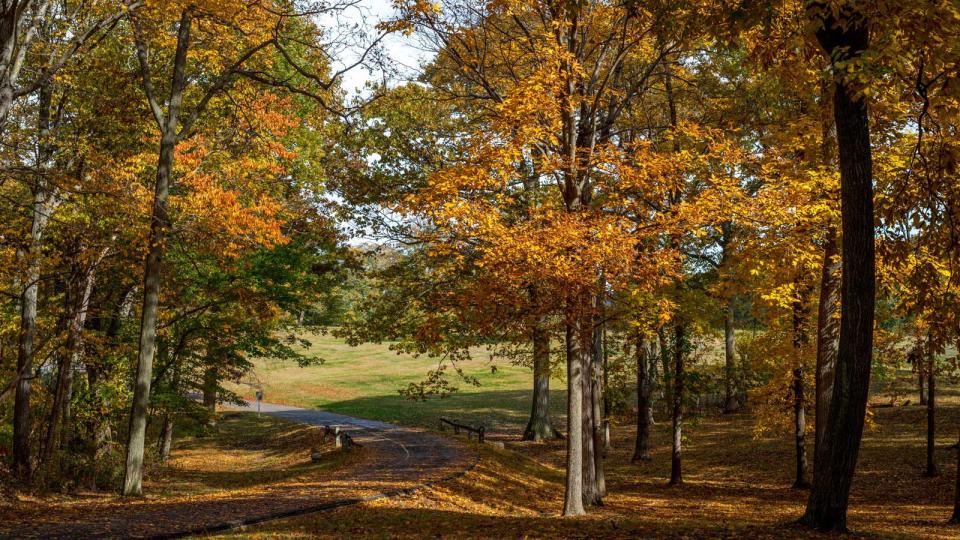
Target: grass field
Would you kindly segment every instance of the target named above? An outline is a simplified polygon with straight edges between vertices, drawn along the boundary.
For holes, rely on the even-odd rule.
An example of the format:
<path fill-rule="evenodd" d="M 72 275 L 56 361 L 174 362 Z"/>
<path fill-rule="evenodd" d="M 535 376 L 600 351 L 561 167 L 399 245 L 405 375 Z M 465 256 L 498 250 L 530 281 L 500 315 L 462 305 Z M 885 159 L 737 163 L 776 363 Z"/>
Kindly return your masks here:
<path fill-rule="evenodd" d="M 368 344 L 352 347 L 331 336 L 311 335 L 305 337 L 313 343 L 306 353 L 324 359 L 324 363 L 301 368 L 295 362 L 266 359 L 257 360 L 252 374 L 230 388 L 248 399 L 253 397 L 256 385 L 263 387 L 264 401 L 306 407 L 321 408 L 329 411 L 408 425 L 436 428 L 440 415 L 476 423 L 483 423 L 492 431 L 509 431 L 521 428 L 529 415 L 532 372 L 526 367 L 513 365 L 502 359 L 490 360 L 489 355 L 481 350 L 474 359 L 461 365 L 465 373 L 478 379 L 481 386 L 473 386 L 459 379 L 454 370 L 448 370 L 448 377 L 459 390 L 446 398 L 432 398 L 426 401 L 413 401 L 402 396 L 397 392 L 411 383 L 424 381 L 429 370 L 437 367 L 437 360 L 424 357 L 417 358 L 390 350 L 388 345 Z M 564 392 L 552 391 L 552 406 L 558 415 L 563 411 Z M 563 387 L 563 381 L 555 379 L 551 383 L 556 388 Z"/>
<path fill-rule="evenodd" d="M 477 351 L 475 358 L 461 365 L 465 373 L 478 378 L 480 385 L 474 386 L 460 380 L 452 369 L 446 374 L 458 391 L 447 397 L 416 401 L 401 396 L 398 391 L 411 383 L 423 381 L 429 370 L 437 368 L 437 359 L 395 353 L 387 344 L 364 344 L 353 348 L 331 335 L 305 335 L 311 345 L 306 352 L 308 356 L 325 359 L 322 364 L 300 367 L 296 362 L 271 359 L 256 359 L 254 371 L 240 383 L 227 386 L 247 399 L 253 399 L 257 387 L 264 389 L 264 401 L 310 408 L 320 408 L 334 412 L 417 427 L 436 428 L 440 417 L 450 417 L 476 424 L 483 423 L 491 433 L 509 438 L 518 436 L 528 419 L 531 405 L 532 372 L 529 367 L 513 365 L 502 358 L 491 359 L 486 351 Z M 903 401 L 916 402 L 915 380 L 907 369 L 896 375 L 890 372 L 886 379 L 872 378 L 873 403 L 889 402 L 895 393 Z M 565 416 L 565 381 L 562 377 L 551 379 L 551 406 L 554 423 L 562 429 Z M 708 362 L 720 362 L 719 339 L 703 341 L 700 357 Z M 960 394 L 960 388 L 944 379 L 939 388 L 940 396 L 950 399 Z"/>

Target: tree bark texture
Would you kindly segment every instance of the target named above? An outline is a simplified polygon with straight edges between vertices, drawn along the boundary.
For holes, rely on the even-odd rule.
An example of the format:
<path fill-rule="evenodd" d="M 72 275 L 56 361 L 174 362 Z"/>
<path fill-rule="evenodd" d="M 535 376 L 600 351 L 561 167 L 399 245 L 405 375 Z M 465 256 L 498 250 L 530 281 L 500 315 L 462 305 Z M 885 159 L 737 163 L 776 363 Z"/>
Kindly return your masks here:
<path fill-rule="evenodd" d="M 803 522 L 826 531 L 845 531 L 850 488 L 856 467 L 863 430 L 868 395 L 872 354 L 875 301 L 875 244 L 872 172 L 869 120 L 866 101 L 842 80 L 837 80 L 834 89 L 834 114 L 837 134 L 841 189 L 842 245 L 841 310 L 840 334 L 833 392 L 827 422 L 827 433 L 820 459 L 815 465 L 815 477 Z M 844 8 L 835 16 L 829 13 L 823 16 L 823 27 L 817 31 L 817 38 L 824 50 L 835 60 L 848 60 L 858 56 L 869 47 L 868 21 Z"/>
<path fill-rule="evenodd" d="M 635 353 L 637 366 L 637 430 L 634 453 L 632 458 L 633 462 L 651 460 L 650 445 L 651 390 L 652 390 L 650 367 L 652 358 L 652 344 L 648 336 L 639 330 L 636 337 L 636 349 Z"/>
<path fill-rule="evenodd" d="M 672 449 L 670 485 L 678 485 L 683 483 L 681 455 L 682 447 L 682 431 L 684 384 L 686 329 L 683 323 L 677 323 L 675 327 L 675 335 L 673 355 L 674 359 L 674 386 L 672 398 Z"/>

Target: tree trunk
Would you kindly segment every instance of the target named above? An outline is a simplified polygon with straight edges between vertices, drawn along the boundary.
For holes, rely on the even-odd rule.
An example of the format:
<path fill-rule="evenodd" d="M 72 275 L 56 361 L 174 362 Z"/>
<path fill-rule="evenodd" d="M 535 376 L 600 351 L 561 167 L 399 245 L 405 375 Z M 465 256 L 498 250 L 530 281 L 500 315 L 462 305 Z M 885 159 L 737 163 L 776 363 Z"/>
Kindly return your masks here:
<path fill-rule="evenodd" d="M 648 337 L 642 331 L 638 331 L 636 339 L 637 387 L 637 432 L 634 452 L 632 462 L 651 460 L 650 449 L 651 384 L 650 367 L 652 352 L 652 346 Z"/>
<path fill-rule="evenodd" d="M 92 438 L 90 442 L 90 455 L 95 461 L 101 458 L 106 450 L 108 444 L 112 437 L 112 432 L 110 424 L 103 416 L 102 412 L 107 408 L 99 396 L 99 386 L 103 375 L 100 370 L 92 366 L 87 366 L 87 378 L 88 390 L 91 395 L 92 407 L 93 413 L 90 418 L 88 425 Z"/>
<path fill-rule="evenodd" d="M 924 477 L 935 477 L 938 473 L 935 461 L 935 420 L 936 392 L 935 356 L 932 351 L 928 351 L 927 373 L 928 390 L 927 409 L 926 452 L 926 469 L 924 473 Z"/>
<path fill-rule="evenodd" d="M 683 483 L 681 465 L 682 429 L 682 413 L 684 386 L 684 362 L 686 343 L 685 327 L 682 322 L 675 325 L 675 338 L 673 354 L 674 358 L 674 388 L 672 398 L 672 420 L 673 434 L 670 485 L 679 485 Z"/>
<path fill-rule="evenodd" d="M 795 365 L 793 371 L 793 384 L 795 423 L 796 475 L 793 487 L 797 489 L 806 489 L 810 487 L 807 478 L 808 461 L 807 463 L 806 441 L 805 392 L 803 355 L 808 341 L 806 326 L 808 317 L 807 300 L 811 292 L 811 287 L 800 278 L 795 281 L 798 299 L 793 303 L 793 349 L 795 357 Z"/>
<path fill-rule="evenodd" d="M 595 504 L 602 505 L 602 499 L 606 494 L 606 489 L 604 469 L 604 439 L 603 434 L 606 423 L 603 406 L 604 400 L 602 382 L 605 376 L 603 372 L 603 333 L 601 324 L 594 329 L 594 348 L 592 358 L 591 396 L 592 410 L 591 419 L 594 465 L 596 499 Z M 603 300 L 598 296 L 598 303 Z"/>
<path fill-rule="evenodd" d="M 736 397 L 736 371 L 734 317 L 734 311 L 733 298 L 729 298 L 725 307 L 724 327 L 725 347 L 725 401 L 724 412 L 729 414 L 738 411 L 740 406 Z"/>
<path fill-rule="evenodd" d="M 597 488 L 594 434 L 593 380 L 594 375 L 593 364 L 592 332 L 591 339 L 582 358 L 583 365 L 582 388 L 582 415 L 581 419 L 583 452 L 582 472 L 583 476 L 583 499 L 585 507 L 598 504 L 600 498 Z"/>
<path fill-rule="evenodd" d="M 662 385 L 663 401 L 665 404 L 665 413 L 668 406 L 672 408 L 673 398 L 673 377 L 671 374 L 672 356 L 664 328 L 658 329 L 659 355 L 659 359 L 662 365 Z"/>
<path fill-rule="evenodd" d="M 741 355 L 739 359 L 739 371 L 737 375 L 737 391 L 738 397 L 737 401 L 741 411 L 749 405 L 749 396 L 748 391 L 751 386 L 751 359 L 746 355 Z"/>
<path fill-rule="evenodd" d="M 568 320 L 565 333 L 567 373 L 567 445 L 565 494 L 563 516 L 579 516 L 585 513 L 583 503 L 583 480 L 582 476 L 583 456 L 582 405 L 583 400 L 582 385 L 582 371 L 583 361 L 581 357 L 582 345 L 577 327 Z"/>
<path fill-rule="evenodd" d="M 163 254 L 168 220 L 166 204 L 168 195 L 174 148 L 174 136 L 166 133 L 163 138 L 150 233 L 149 248 L 144 270 L 144 291 L 138 359 L 128 441 L 123 495 L 140 495 L 143 468 L 144 443 L 153 363 L 155 352 L 161 270 L 161 261 Z"/>
<path fill-rule="evenodd" d="M 837 257 L 839 249 L 836 228 L 830 227 L 827 232 L 824 247 L 824 256 L 819 296 L 817 331 L 817 351 L 815 381 L 815 440 L 814 451 L 815 461 L 827 433 L 826 426 L 833 388 L 839 332 L 839 319 L 835 316 L 839 307 L 840 283 L 840 265 Z"/>
<path fill-rule="evenodd" d="M 71 318 L 65 352 L 61 358 L 58 369 L 58 376 L 44 450 L 43 463 L 52 467 L 52 452 L 59 447 L 64 439 L 61 427 L 69 421 L 73 381 L 73 368 L 82 362 L 83 332 L 95 279 L 96 268 L 108 252 L 105 248 L 92 266 L 86 268 L 81 279 L 82 287 L 75 287 L 73 314 Z"/>
<path fill-rule="evenodd" d="M 548 333 L 540 324 L 534 328 L 532 338 L 534 382 L 532 405 L 530 418 L 523 434 L 523 440 L 539 441 L 558 438 L 558 434 L 553 426 L 550 418 L 549 401 L 550 367 L 550 338 Z"/>
<path fill-rule="evenodd" d="M 603 456 L 605 457 L 612 448 L 611 444 L 610 415 L 610 401 L 607 392 L 609 385 L 609 354 L 606 323 L 602 328 L 602 363 L 601 368 L 603 376 L 602 378 L 601 393 L 603 397 L 602 410 L 602 430 Z M 605 484 L 604 486 L 604 496 L 606 493 Z"/>
<path fill-rule="evenodd" d="M 803 522 L 824 531 L 845 531 L 850 487 L 856 466 L 863 429 L 868 395 L 872 355 L 875 298 L 875 263 L 873 191 L 869 122 L 866 101 L 839 79 L 834 87 L 834 112 L 837 132 L 841 190 L 842 245 L 841 310 L 840 334 L 833 392 L 827 423 L 827 434 L 820 461 L 815 466 L 815 477 Z M 828 11 L 817 34 L 820 44 L 834 61 L 845 61 L 858 56 L 869 47 L 868 20 L 842 6 L 836 18 Z"/>
<path fill-rule="evenodd" d="M 39 468 L 46 473 L 51 473 L 55 468 L 53 460 L 55 450 L 59 448 L 61 419 L 64 418 L 64 412 L 69 386 L 72 382 L 70 375 L 72 369 L 71 356 L 68 352 L 60 355 L 54 389 L 54 393 L 46 435 L 42 448 L 42 454 L 40 459 Z"/>
<path fill-rule="evenodd" d="M 215 367 L 209 367 L 204 371 L 202 394 L 203 405 L 210 414 L 207 423 L 208 427 L 212 428 L 216 426 L 217 386 L 217 382 L 218 373 Z"/>
<path fill-rule="evenodd" d="M 91 437 L 87 444 L 91 460 L 96 461 L 102 458 L 112 438 L 112 427 L 106 416 L 109 407 L 100 392 L 100 384 L 108 375 L 102 365 L 98 363 L 96 359 L 87 358 L 85 364 L 88 388 L 88 409 L 91 413 L 87 422 L 88 431 Z M 95 327 L 103 332 L 108 343 L 115 343 L 121 329 L 121 320 L 128 308 L 128 304 L 135 290 L 131 287 L 125 290 L 120 291 L 108 317 L 104 318 L 101 312 L 95 321 Z M 93 309 L 92 313 L 97 313 L 98 309 Z"/>
<path fill-rule="evenodd" d="M 954 524 L 960 524 L 960 439 L 959 437 L 956 445 L 957 457 L 957 466 L 955 482 L 955 499 L 953 512 L 949 523 Z"/>
<path fill-rule="evenodd" d="M 158 442 L 158 456 L 161 462 L 166 462 L 169 458 L 172 445 L 173 436 L 174 422 L 171 414 L 167 413 L 164 417 L 160 435 Z"/>
<path fill-rule="evenodd" d="M 165 122 L 161 127 L 161 134 L 156 185 L 148 243 L 148 251 L 144 266 L 144 293 L 139 343 L 139 350 L 128 439 L 123 495 L 141 495 L 145 436 L 153 363 L 156 347 L 156 337 L 161 269 L 161 261 L 164 253 L 169 220 L 167 205 L 178 133 L 179 117 L 183 92 L 186 83 L 185 68 L 190 39 L 191 7 L 182 12 L 179 24 L 177 45 L 174 61 L 170 98 Z M 149 75 L 147 63 L 142 61 L 142 69 L 146 88 Z M 148 94 L 148 100 L 153 100 L 152 88 Z"/>
<path fill-rule="evenodd" d="M 23 483 L 29 483 L 32 471 L 30 438 L 32 425 L 30 398 L 33 373 L 34 342 L 36 338 L 36 321 L 39 283 L 41 276 L 41 261 L 42 237 L 54 209 L 58 203 L 55 185 L 51 187 L 41 171 L 36 180 L 36 185 L 33 189 L 32 220 L 28 250 L 24 255 L 26 266 L 20 305 L 21 318 L 18 342 L 17 372 L 19 377 L 16 387 L 13 424 L 13 472 Z M 38 168 L 45 169 L 52 150 L 48 142 L 50 123 L 51 89 L 48 85 L 43 85 L 38 100 L 39 113 L 38 126 Z"/>
<path fill-rule="evenodd" d="M 806 432 L 806 423 L 804 405 L 804 393 L 803 366 L 794 368 L 793 375 L 794 379 L 793 383 L 794 399 L 795 425 L 796 469 L 796 477 L 793 487 L 796 489 L 806 489 L 810 487 L 807 477 Z"/>
<path fill-rule="evenodd" d="M 925 386 L 925 379 L 922 367 L 918 366 L 917 367 L 920 404 L 922 406 L 927 405 L 927 394 Z"/>

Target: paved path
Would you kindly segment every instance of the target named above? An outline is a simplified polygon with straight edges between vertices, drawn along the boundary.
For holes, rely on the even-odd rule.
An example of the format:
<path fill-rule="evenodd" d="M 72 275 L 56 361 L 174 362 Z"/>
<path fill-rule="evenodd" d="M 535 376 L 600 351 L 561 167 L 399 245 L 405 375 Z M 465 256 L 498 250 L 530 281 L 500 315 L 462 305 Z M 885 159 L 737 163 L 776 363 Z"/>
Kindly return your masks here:
<path fill-rule="evenodd" d="M 165 500 L 161 498 L 126 501 L 113 501 L 80 506 L 73 512 L 25 512 L 14 522 L 0 522 L 0 538 L 169 538 L 227 529 L 246 524 L 344 506 L 378 498 L 409 493 L 420 487 L 457 476 L 472 468 L 476 461 L 476 453 L 460 443 L 425 431 L 326 412 L 262 403 L 261 410 L 265 414 L 305 424 L 339 426 L 361 445 L 364 458 L 357 466 L 344 471 L 333 471 L 324 479 L 263 486 L 255 490 Z M 256 410 L 255 405 L 248 405 L 247 410 Z"/>

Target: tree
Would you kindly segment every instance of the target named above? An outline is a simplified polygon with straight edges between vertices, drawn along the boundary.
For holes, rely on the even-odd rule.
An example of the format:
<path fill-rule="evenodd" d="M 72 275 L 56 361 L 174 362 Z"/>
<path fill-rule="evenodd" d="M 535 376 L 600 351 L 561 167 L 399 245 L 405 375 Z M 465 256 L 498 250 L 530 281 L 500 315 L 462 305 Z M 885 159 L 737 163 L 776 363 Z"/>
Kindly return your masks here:
<path fill-rule="evenodd" d="M 957 464 L 957 474 L 953 512 L 951 517 L 949 523 L 954 524 L 960 524 L 960 439 L 955 447 L 955 448 L 958 453 Z"/>
<path fill-rule="evenodd" d="M 845 531 L 848 499 L 863 429 L 867 402 L 872 354 L 875 292 L 875 263 L 872 164 L 869 123 L 865 98 L 848 79 L 840 78 L 834 84 L 834 106 L 840 174 L 842 235 L 841 320 L 833 393 L 826 428 L 829 435 L 816 456 L 814 481 L 803 522 L 822 530 Z M 818 23 L 817 38 L 837 71 L 849 65 L 855 68 L 858 58 L 869 46 L 868 21 L 846 4 L 836 15 L 821 5 L 812 5 L 811 16 Z"/>
<path fill-rule="evenodd" d="M 635 349 L 637 373 L 637 432 L 632 462 L 651 460 L 650 449 L 650 432 L 652 412 L 651 402 L 652 384 L 651 371 L 655 370 L 658 352 L 653 343 L 652 339 L 641 330 L 638 330 L 635 342 Z"/>
<path fill-rule="evenodd" d="M 601 274 L 613 287 L 619 287 L 628 264 L 604 248 L 603 239 L 590 239 L 593 231 L 622 236 L 626 222 L 604 216 L 599 207 L 600 177 L 609 173 L 600 169 L 602 151 L 613 144 L 613 129 L 630 104 L 641 96 L 669 46 L 661 44 L 648 51 L 643 48 L 659 18 L 651 12 L 598 3 L 509 2 L 480 8 L 456 2 L 444 10 L 412 1 L 406 7 L 405 19 L 435 44 L 439 55 L 431 74 L 450 73 L 444 91 L 469 103 L 469 107 L 489 116 L 490 130 L 470 138 L 472 160 L 439 172 L 413 206 L 444 232 L 451 223 L 473 240 L 468 244 L 476 251 L 479 244 L 486 268 L 495 268 L 501 280 L 510 268 L 517 287 L 541 281 L 555 290 L 550 294 L 565 301 L 553 315 L 563 318 L 567 363 L 568 401 L 568 434 L 567 479 L 564 515 L 583 514 L 583 503 L 600 503 L 594 439 L 601 422 L 592 398 L 601 399 L 600 392 L 593 392 L 594 327 Z M 545 201 L 522 222 L 488 217 L 514 197 L 510 190 L 520 160 L 533 160 L 539 183 L 556 184 L 557 199 Z M 550 107 L 530 107 L 546 97 Z M 457 186 L 470 190 L 474 197 L 462 196 Z M 638 242 L 628 234 L 624 239 L 628 246 Z M 588 45 L 598 39 L 599 48 Z M 511 46 L 519 40 L 523 48 Z"/>
<path fill-rule="evenodd" d="M 295 61 L 283 43 L 288 31 L 302 31 L 304 27 L 284 22 L 291 14 L 295 22 L 299 16 L 257 5 L 250 6 L 241 2 L 197 7 L 191 3 L 157 6 L 129 16 L 144 95 L 159 130 L 159 153 L 147 255 L 144 264 L 144 292 L 136 382 L 130 422 L 126 472 L 123 493 L 127 495 L 139 495 L 141 491 L 145 430 L 156 336 L 161 276 L 161 261 L 166 249 L 167 234 L 170 224 L 167 205 L 173 178 L 174 159 L 179 144 L 194 135 L 195 127 L 215 98 L 227 91 L 238 76 L 242 75 L 262 83 L 273 84 L 294 90 L 304 78 L 303 88 L 310 88 L 320 83 L 321 89 L 316 91 L 299 90 L 323 102 L 322 94 L 334 84 L 339 73 L 330 81 L 321 81 L 323 70 L 316 70 L 316 65 L 305 66 Z M 165 24 L 171 12 L 177 15 L 177 36 L 165 103 L 159 101 L 149 53 L 150 45 L 143 29 L 146 24 L 157 26 Z M 220 65 L 198 66 L 207 76 L 207 83 L 190 111 L 184 110 L 184 101 L 192 84 L 199 77 L 187 75 L 194 17 L 212 23 L 198 45 L 212 52 Z M 268 76 L 272 60 L 285 60 L 294 76 L 276 78 Z M 308 43 L 315 35 L 308 31 L 298 43 Z M 252 69 L 251 63 L 265 61 L 261 69 Z M 264 50 L 277 51 L 276 56 L 264 57 Z M 338 3 L 325 9 L 333 10 L 342 9 Z M 276 240 L 265 237 L 268 243 Z M 291 38 L 302 37 L 292 33 Z"/>

